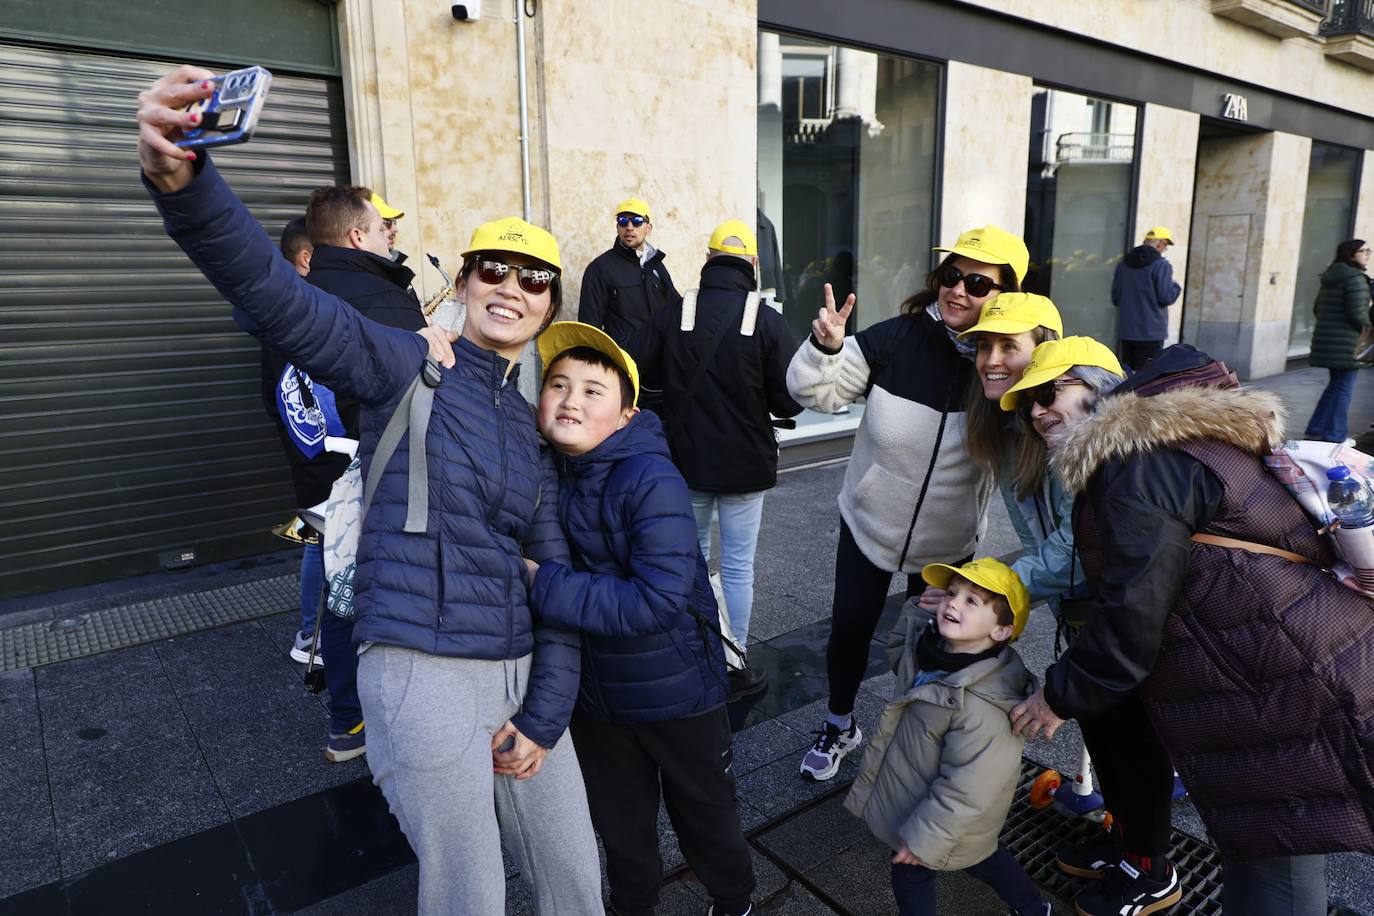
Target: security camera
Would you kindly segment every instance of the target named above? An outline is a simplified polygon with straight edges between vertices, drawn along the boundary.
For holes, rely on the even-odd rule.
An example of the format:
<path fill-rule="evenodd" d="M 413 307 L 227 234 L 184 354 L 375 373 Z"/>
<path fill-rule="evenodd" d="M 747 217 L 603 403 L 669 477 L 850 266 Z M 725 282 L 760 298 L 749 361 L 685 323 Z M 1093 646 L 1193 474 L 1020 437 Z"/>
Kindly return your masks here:
<path fill-rule="evenodd" d="M 467 0 L 467 2 L 461 3 L 454 3 L 451 7 L 451 12 L 454 19 L 460 22 L 473 22 L 481 17 L 481 0 Z"/>

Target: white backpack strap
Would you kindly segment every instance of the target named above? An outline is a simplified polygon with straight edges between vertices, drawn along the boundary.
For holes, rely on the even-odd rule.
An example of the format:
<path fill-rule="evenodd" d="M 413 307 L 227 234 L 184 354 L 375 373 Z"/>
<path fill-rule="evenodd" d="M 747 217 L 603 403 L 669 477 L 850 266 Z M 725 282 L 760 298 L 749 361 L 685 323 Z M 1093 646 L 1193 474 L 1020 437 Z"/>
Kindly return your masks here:
<path fill-rule="evenodd" d="M 694 331 L 697 305 L 698 289 L 692 288 L 685 291 L 683 295 L 682 310 L 682 316 L 680 326 L 680 330 L 684 332 Z"/>
<path fill-rule="evenodd" d="M 760 300 L 759 292 L 750 290 L 747 294 L 740 331 L 742 336 L 753 336 L 756 325 Z"/>

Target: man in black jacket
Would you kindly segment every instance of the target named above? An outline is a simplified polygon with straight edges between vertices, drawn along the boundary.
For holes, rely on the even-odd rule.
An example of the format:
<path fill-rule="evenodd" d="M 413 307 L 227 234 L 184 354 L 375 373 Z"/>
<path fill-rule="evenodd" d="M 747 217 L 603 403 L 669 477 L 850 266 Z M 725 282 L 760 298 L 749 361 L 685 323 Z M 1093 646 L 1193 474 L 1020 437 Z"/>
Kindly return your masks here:
<path fill-rule="evenodd" d="M 780 314 L 759 302 L 755 273 L 758 262 L 758 245 L 752 228 L 737 219 L 719 225 L 711 237 L 699 288 L 654 314 L 626 346 L 641 367 L 657 372 L 664 382 L 663 419 L 673 459 L 690 487 L 703 556 L 709 557 L 712 514 L 718 510 L 721 534 L 721 581 L 731 626 L 738 645 L 746 644 L 753 599 L 754 560 L 765 492 L 776 484 L 778 448 L 770 415 L 793 417 L 804 409 L 791 397 L 785 380 L 796 344 Z M 746 668 L 732 673 L 734 696 L 754 692 L 766 686 L 763 674 Z"/>
<path fill-rule="evenodd" d="M 664 263 L 664 254 L 648 242 L 653 226 L 647 202 L 631 197 L 616 207 L 617 238 L 612 247 L 591 262 L 583 275 L 577 320 L 603 330 L 621 346 L 654 315 L 682 300 Z M 662 381 L 653 369 L 646 372 L 642 367 L 640 406 L 659 411 L 662 401 Z"/>

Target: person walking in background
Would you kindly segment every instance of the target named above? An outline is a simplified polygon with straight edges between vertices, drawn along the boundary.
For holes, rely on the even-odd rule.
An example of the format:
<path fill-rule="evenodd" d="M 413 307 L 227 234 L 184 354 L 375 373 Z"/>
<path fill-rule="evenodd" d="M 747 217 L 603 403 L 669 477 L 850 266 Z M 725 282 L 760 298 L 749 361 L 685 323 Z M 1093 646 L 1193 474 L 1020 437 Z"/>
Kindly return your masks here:
<path fill-rule="evenodd" d="M 1117 328 L 1120 358 L 1134 371 L 1140 371 L 1159 353 L 1168 334 L 1168 307 L 1179 298 L 1181 287 L 1173 278 L 1172 266 L 1163 253 L 1174 243 L 1171 231 L 1162 225 L 1148 230 L 1141 245 L 1128 252 L 1116 266 L 1111 289 L 1112 304 L 1119 309 Z"/>
<path fill-rule="evenodd" d="M 1308 439 L 1335 442 L 1344 442 L 1348 432 L 1348 412 L 1357 379 L 1357 370 L 1366 364 L 1356 358 L 1355 350 L 1363 329 L 1370 323 L 1371 289 L 1366 271 L 1371 259 L 1371 247 L 1363 239 L 1351 239 L 1337 246 L 1335 261 L 1321 274 L 1319 291 L 1314 306 L 1316 321 L 1312 335 L 1310 365 L 1329 369 L 1329 380 L 1308 422 L 1304 436 Z"/>
<path fill-rule="evenodd" d="M 659 310 L 626 346 L 643 370 L 652 370 L 664 381 L 663 422 L 673 459 L 690 487 L 702 556 L 710 557 L 712 516 L 719 513 L 721 545 L 721 583 L 734 640 L 745 648 L 753 605 L 755 559 L 765 491 L 777 485 L 778 446 L 770 416 L 793 417 L 804 409 L 788 392 L 786 376 L 796 346 L 781 315 L 760 302 L 755 284 L 760 247 L 751 228 L 739 219 L 721 223 L 710 237 L 699 289 L 688 290 L 682 303 Z M 766 687 L 766 676 L 760 669 L 731 670 L 732 696 L 743 696 Z"/>
<path fill-rule="evenodd" d="M 659 310 L 679 302 L 681 298 L 664 263 L 665 255 L 648 241 L 654 227 L 648 204 L 640 198 L 630 198 L 617 205 L 615 213 L 616 239 L 612 246 L 589 264 L 583 274 L 577 320 L 603 330 L 621 346 Z M 642 384 L 639 407 L 658 410 L 662 402 L 662 381 L 652 371 L 646 371 Z"/>

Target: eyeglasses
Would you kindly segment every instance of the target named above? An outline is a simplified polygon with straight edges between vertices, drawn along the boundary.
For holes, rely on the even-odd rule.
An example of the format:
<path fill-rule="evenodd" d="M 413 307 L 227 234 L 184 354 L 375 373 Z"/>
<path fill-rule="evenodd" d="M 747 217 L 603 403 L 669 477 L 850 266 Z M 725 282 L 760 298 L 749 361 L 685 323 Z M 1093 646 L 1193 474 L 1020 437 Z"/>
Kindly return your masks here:
<path fill-rule="evenodd" d="M 534 295 L 541 294 L 548 289 L 556 274 L 552 269 L 537 267 L 518 267 L 517 272 L 517 282 L 524 291 Z M 485 283 L 499 286 L 512 268 L 512 265 L 500 260 L 488 258 L 480 258 L 477 264 L 476 271 L 479 278 Z"/>
<path fill-rule="evenodd" d="M 627 226 L 632 225 L 637 228 L 641 227 L 648 221 L 645 217 L 638 215 L 630 215 L 632 216 L 620 215 L 616 219 L 617 226 L 623 228 Z"/>
<path fill-rule="evenodd" d="M 938 272 L 937 279 L 941 287 L 952 288 L 956 286 L 962 281 L 967 294 L 975 298 L 981 298 L 987 296 L 993 289 L 1004 290 L 1004 286 L 984 275 L 975 273 L 966 274 L 953 265 L 944 265 Z"/>
<path fill-rule="evenodd" d="M 1080 379 L 1058 379 L 1037 388 L 1033 391 L 1032 402 L 1047 410 L 1053 405 L 1060 391 L 1064 388 L 1088 384 Z"/>
<path fill-rule="evenodd" d="M 383 219 L 382 224 L 384 230 L 389 231 L 396 229 L 397 221 L 394 217 L 389 219 Z"/>
<path fill-rule="evenodd" d="M 1372 250 L 1370 246 L 1366 246 L 1358 250 L 1354 253 L 1361 254 L 1371 254 Z"/>

